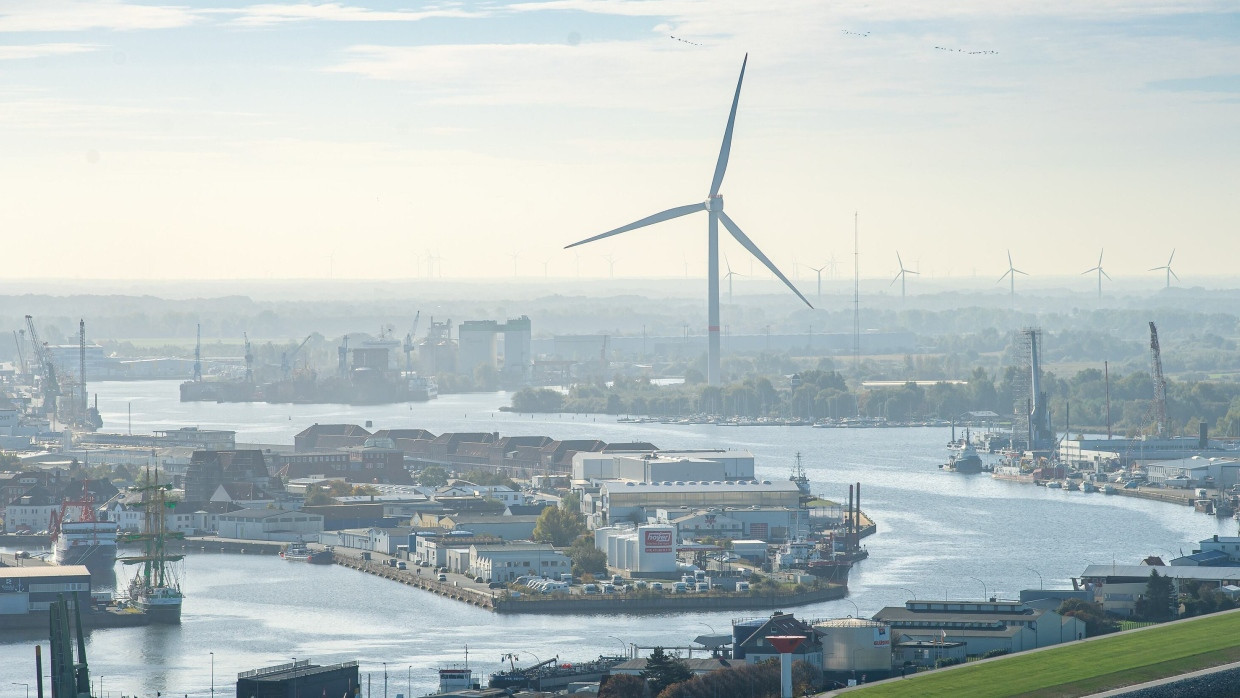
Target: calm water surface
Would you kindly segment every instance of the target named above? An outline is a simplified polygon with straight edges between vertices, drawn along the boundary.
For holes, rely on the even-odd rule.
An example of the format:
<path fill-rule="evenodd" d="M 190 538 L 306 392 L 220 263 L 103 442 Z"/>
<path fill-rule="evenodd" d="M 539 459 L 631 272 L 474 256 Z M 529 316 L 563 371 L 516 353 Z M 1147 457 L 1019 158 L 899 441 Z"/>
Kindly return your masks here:
<path fill-rule="evenodd" d="M 879 533 L 865 540 L 872 556 L 852 570 L 849 599 L 795 609 L 805 619 L 870 613 L 910 598 L 979 598 L 985 593 L 1013 598 L 1021 588 L 1064 587 L 1090 563 L 1134 563 L 1146 555 L 1173 556 L 1211 534 L 1236 535 L 1235 522 L 1195 513 L 1190 508 L 1122 497 L 1060 491 L 938 471 L 945 458 L 949 429 L 837 429 L 640 425 L 618 423 L 612 418 L 513 415 L 496 411 L 509 400 L 507 393 L 444 396 L 432 403 L 371 407 L 246 404 L 178 403 L 177 382 L 97 383 L 106 429 L 125 432 L 131 405 L 133 433 L 187 426 L 238 430 L 238 441 L 291 444 L 293 435 L 313 422 L 374 422 L 374 428 L 419 427 L 433 431 L 498 431 L 506 435 L 546 434 L 555 438 L 598 438 L 609 441 L 650 441 L 662 448 L 725 447 L 750 449 L 756 457 L 761 478 L 786 478 L 798 451 L 816 492 L 840 502 L 853 482 L 863 483 L 863 509 L 877 520 Z M 232 695 L 236 672 L 298 658 L 324 663 L 358 659 L 379 696 L 386 661 L 390 696 L 410 690 L 415 697 L 435 690 L 438 666 L 468 659 L 482 676 L 501 668 L 501 653 L 516 652 L 524 663 L 558 657 L 571 662 L 619 652 L 626 644 L 683 646 L 696 635 L 726 629 L 733 618 L 758 612 L 692 613 L 657 616 L 501 616 L 343 568 L 288 564 L 278 559 L 235 555 L 189 555 L 184 566 L 185 603 L 182 626 L 92 631 L 87 646 L 93 677 L 103 676 L 105 694 L 210 696 L 212 651 L 216 692 Z M 0 695 L 13 695 L 34 678 L 32 645 L 46 634 L 0 635 Z"/>

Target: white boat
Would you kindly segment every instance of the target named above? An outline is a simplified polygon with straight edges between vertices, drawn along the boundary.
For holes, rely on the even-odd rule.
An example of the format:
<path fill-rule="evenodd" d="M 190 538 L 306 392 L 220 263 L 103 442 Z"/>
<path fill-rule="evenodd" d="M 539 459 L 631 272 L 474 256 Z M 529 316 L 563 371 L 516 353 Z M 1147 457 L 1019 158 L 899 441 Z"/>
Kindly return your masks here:
<path fill-rule="evenodd" d="M 84 494 L 81 499 L 67 501 L 62 504 L 60 511 L 54 514 L 51 524 L 55 563 L 62 565 L 84 565 L 93 570 L 112 570 L 116 557 L 118 526 L 115 522 L 100 520 L 95 511 L 93 498 L 83 482 Z"/>

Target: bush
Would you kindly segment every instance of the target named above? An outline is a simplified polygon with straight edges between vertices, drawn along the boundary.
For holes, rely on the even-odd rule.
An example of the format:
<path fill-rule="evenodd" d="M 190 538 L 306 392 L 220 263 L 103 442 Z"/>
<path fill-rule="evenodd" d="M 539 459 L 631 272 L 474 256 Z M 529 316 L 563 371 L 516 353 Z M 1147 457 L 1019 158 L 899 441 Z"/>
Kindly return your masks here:
<path fill-rule="evenodd" d="M 962 663 L 962 660 L 958 658 L 943 657 L 936 660 L 935 665 L 936 668 L 942 668 L 956 665 Z"/>
<path fill-rule="evenodd" d="M 1006 655 L 1011 651 L 1007 649 L 997 648 L 986 652 L 982 655 L 982 659 L 986 659 Z"/>

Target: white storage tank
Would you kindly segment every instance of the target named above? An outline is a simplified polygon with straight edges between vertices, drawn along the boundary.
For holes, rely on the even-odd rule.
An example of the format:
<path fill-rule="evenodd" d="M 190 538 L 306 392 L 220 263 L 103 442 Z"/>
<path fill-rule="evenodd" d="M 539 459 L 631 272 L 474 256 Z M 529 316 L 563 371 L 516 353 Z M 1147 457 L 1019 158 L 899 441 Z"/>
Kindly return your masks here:
<path fill-rule="evenodd" d="M 887 672 L 891 670 L 892 658 L 891 631 L 887 624 L 877 621 L 859 618 L 843 618 L 819 622 L 814 625 L 823 645 L 824 671 L 842 672 L 855 671 Z"/>

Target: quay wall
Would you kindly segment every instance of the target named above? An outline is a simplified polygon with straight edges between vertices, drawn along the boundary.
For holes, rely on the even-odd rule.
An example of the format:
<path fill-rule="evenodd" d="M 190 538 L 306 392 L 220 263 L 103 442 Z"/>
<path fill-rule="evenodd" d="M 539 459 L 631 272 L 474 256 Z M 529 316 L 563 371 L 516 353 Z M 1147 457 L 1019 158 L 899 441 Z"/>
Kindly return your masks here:
<path fill-rule="evenodd" d="M 189 553 L 202 552 L 225 553 L 271 555 L 278 555 L 286 544 L 281 542 L 229 539 L 223 539 L 208 537 L 203 538 L 196 537 L 181 539 L 170 539 L 165 542 L 166 550 Z"/>
<path fill-rule="evenodd" d="M 338 553 L 333 553 L 333 561 L 339 565 L 375 575 L 480 607 L 495 610 L 495 599 L 491 594 L 457 586 L 451 583 L 439 582 L 428 575 L 419 575 L 413 570 L 401 570 L 373 561 L 367 561 L 355 556 Z"/>
<path fill-rule="evenodd" d="M 658 613 L 688 611 L 747 610 L 780 609 L 845 598 L 847 594 L 846 587 L 833 585 L 800 593 L 765 595 L 674 595 L 670 594 L 609 598 L 573 596 L 535 597 L 516 599 L 496 599 L 494 610 L 501 613 L 561 614 L 626 613 Z"/>

